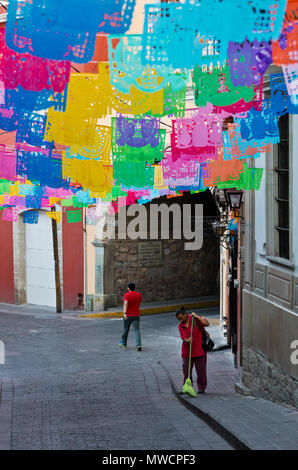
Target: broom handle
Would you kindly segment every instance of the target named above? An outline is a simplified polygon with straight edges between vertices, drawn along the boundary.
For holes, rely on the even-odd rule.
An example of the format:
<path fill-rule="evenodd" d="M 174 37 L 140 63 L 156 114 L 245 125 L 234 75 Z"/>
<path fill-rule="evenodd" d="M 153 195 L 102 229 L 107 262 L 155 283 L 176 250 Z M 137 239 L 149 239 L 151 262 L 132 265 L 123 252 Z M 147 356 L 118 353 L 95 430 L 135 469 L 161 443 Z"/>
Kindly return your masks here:
<path fill-rule="evenodd" d="M 189 361 L 188 374 L 188 378 L 190 378 L 191 361 L 191 355 L 192 345 L 192 341 L 190 343 Z M 191 338 L 192 340 L 193 327 L 193 320 L 194 320 L 192 316 L 191 334 Z"/>

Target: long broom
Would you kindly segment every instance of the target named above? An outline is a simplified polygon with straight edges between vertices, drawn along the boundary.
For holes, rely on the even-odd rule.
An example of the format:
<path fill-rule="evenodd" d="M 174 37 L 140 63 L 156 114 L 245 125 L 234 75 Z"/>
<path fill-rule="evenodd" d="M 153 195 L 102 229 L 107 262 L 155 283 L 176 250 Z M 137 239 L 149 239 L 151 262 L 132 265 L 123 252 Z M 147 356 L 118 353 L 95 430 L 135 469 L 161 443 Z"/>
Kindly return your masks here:
<path fill-rule="evenodd" d="M 191 359 L 192 341 L 190 343 L 189 359 L 188 376 L 188 377 L 186 380 L 182 390 L 183 395 L 184 394 L 188 394 L 193 397 L 195 397 L 197 396 L 192 385 L 191 379 L 190 379 Z M 192 340 L 193 327 L 193 323 L 194 319 L 192 316 L 191 334 L 191 338 Z"/>

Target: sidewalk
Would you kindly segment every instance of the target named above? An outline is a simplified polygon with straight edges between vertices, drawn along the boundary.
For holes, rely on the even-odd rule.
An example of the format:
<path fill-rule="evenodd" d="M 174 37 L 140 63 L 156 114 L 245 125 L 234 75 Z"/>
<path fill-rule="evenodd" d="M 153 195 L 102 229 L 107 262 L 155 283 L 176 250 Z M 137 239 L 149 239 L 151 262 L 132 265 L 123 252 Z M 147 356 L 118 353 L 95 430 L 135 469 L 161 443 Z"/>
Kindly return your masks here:
<path fill-rule="evenodd" d="M 206 296 L 204 297 L 179 299 L 173 300 L 152 302 L 142 303 L 140 308 L 142 317 L 144 315 L 148 315 L 164 313 L 173 312 L 182 306 L 189 310 L 192 309 L 192 310 L 204 308 L 219 307 L 219 300 L 218 296 Z M 108 308 L 106 311 L 78 313 L 78 317 L 82 318 L 121 318 L 123 314 L 123 306 Z"/>
<path fill-rule="evenodd" d="M 242 396 L 235 393 L 235 384 L 239 379 L 237 371 L 233 366 L 233 361 L 230 352 L 225 352 L 216 352 L 208 356 L 208 384 L 207 393 L 193 398 L 181 393 L 183 384 L 181 371 L 166 364 L 164 364 L 172 384 L 173 391 L 182 403 L 185 406 L 196 414 L 202 419 L 213 429 L 237 449 L 264 450 L 298 450 L 298 433 L 297 429 L 298 413 L 294 408 L 281 405 L 264 399 L 251 396 Z M 196 376 L 194 372 L 194 381 Z"/>
<path fill-rule="evenodd" d="M 41 316 L 45 318 L 52 318 L 56 315 L 62 317 L 88 318 L 122 318 L 123 314 L 123 306 L 119 306 L 106 309 L 105 311 L 93 312 L 82 310 L 65 311 L 59 314 L 56 313 L 55 308 L 51 307 L 28 304 L 17 305 L 13 304 L 0 303 L 0 311 L 4 313 L 15 313 L 32 315 L 37 316 Z M 218 313 L 219 305 L 219 300 L 218 296 L 204 296 L 206 297 L 188 298 L 164 301 L 141 303 L 141 315 L 148 315 L 172 312 L 174 312 L 183 305 L 187 310 L 209 309 L 216 308 L 216 312 Z"/>

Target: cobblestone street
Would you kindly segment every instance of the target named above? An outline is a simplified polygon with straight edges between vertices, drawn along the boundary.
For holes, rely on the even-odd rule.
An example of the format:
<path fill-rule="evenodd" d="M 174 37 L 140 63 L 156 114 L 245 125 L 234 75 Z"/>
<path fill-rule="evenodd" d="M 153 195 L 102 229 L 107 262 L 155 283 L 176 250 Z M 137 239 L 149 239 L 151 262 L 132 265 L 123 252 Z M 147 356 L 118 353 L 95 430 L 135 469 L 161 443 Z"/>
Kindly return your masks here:
<path fill-rule="evenodd" d="M 199 418 L 183 406 L 172 393 L 171 385 L 164 365 L 171 365 L 172 370 L 180 371 L 181 363 L 180 353 L 181 343 L 174 314 L 153 315 L 141 318 L 142 342 L 145 350 L 136 352 L 132 331 L 129 338 L 127 351 L 120 349 L 117 344 L 121 335 L 122 321 L 118 319 L 102 319 L 82 320 L 65 316 L 60 317 L 38 314 L 34 316 L 27 315 L 0 313 L 0 338 L 6 345 L 6 364 L 0 366 L 0 378 L 2 382 L 2 401 L 0 409 L 0 449 L 151 449 L 155 450 L 166 449 L 231 449 L 232 447 Z M 211 354 L 209 360 L 211 368 L 217 356 L 221 363 L 230 363 L 232 359 L 228 350 Z"/>

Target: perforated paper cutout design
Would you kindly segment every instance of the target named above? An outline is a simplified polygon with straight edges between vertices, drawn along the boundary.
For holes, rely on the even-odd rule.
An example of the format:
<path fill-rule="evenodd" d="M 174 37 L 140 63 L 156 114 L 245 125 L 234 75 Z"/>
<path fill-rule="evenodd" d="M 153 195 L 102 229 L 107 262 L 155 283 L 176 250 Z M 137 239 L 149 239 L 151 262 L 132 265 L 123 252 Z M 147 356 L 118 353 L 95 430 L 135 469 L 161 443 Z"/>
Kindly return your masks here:
<path fill-rule="evenodd" d="M 31 112 L 43 110 L 53 107 L 63 110 L 66 102 L 67 93 L 67 89 L 62 93 L 55 93 L 51 90 L 43 90 L 39 92 L 24 90 L 20 85 L 18 88 L 10 90 L 6 89 L 5 92 L 5 103 L 0 106 L 0 110 L 4 110 L 3 112 L 8 114 L 7 110 L 13 111 L 16 116 L 17 113 L 22 114 L 25 112 Z"/>
<path fill-rule="evenodd" d="M 217 188 L 221 189 L 234 188 L 238 190 L 259 190 L 262 181 L 262 177 L 264 170 L 261 168 L 249 168 L 247 164 L 248 163 L 244 163 L 244 171 L 240 173 L 237 179 L 230 178 L 229 180 L 222 182 L 217 182 Z"/>
<path fill-rule="evenodd" d="M 12 180 L 16 178 L 16 154 L 14 149 L 11 149 L 0 146 L 0 178 L 5 179 Z"/>
<path fill-rule="evenodd" d="M 191 68 L 196 65 L 201 65 L 221 62 L 222 63 L 226 60 L 227 46 L 227 40 L 221 35 L 222 30 L 219 31 L 219 37 L 214 37 L 214 30 L 218 31 L 216 27 L 210 28 L 210 9 L 208 16 L 204 16 L 208 12 L 201 1 L 201 4 L 190 4 L 145 5 L 145 16 L 143 40 L 143 63 L 155 64 L 161 64 L 170 65 L 178 68 L 182 67 Z M 187 55 L 184 50 L 188 51 Z"/>
<path fill-rule="evenodd" d="M 66 61 L 56 61 L 38 58 L 28 54 L 20 54 L 8 48 L 5 42 L 5 31 L 3 28 L 0 32 L 0 77 L 3 82 L 6 89 L 13 89 L 21 85 L 24 90 L 40 91 L 44 89 L 52 89 L 56 92 L 62 92 L 65 88 L 69 80 L 70 72 L 70 62 Z"/>
<path fill-rule="evenodd" d="M 112 150 L 113 156 L 120 155 L 124 156 L 128 160 L 155 162 L 153 160 L 160 160 L 163 158 L 163 154 L 165 142 L 165 130 L 160 130 L 160 123 L 158 119 L 150 118 L 128 118 L 121 116 L 112 119 Z"/>
<path fill-rule="evenodd" d="M 272 45 L 273 59 L 273 63 L 277 65 L 284 65 L 296 63 L 298 62 L 298 1 L 288 1 L 282 30 L 278 40 L 273 41 Z"/>
<path fill-rule="evenodd" d="M 37 182 L 43 185 L 55 188 L 63 186 L 62 175 L 62 163 L 60 159 L 47 157 L 37 152 L 32 152 L 20 150 L 17 150 L 17 158 L 16 171 L 19 176 L 26 176 L 28 180 Z"/>
<path fill-rule="evenodd" d="M 157 64 L 152 67 L 148 64 L 144 65 L 142 62 L 142 35 L 124 35 L 120 36 L 112 36 L 108 38 L 109 42 L 109 50 L 110 76 L 112 85 L 121 92 L 128 93 L 133 85 L 139 90 L 146 92 L 156 92 L 170 84 L 174 92 L 186 86 L 188 74 L 185 70 L 179 72 L 171 67 Z"/>
<path fill-rule="evenodd" d="M 162 160 L 161 164 L 162 168 L 164 182 L 168 185 L 170 189 L 179 189 L 184 190 L 197 189 L 200 185 L 200 163 L 194 160 L 181 162 L 173 161 L 172 157 L 171 152 L 165 152 L 166 158 Z"/>
<path fill-rule="evenodd" d="M 277 120 L 277 116 L 271 113 L 268 113 L 266 109 L 260 111 L 251 110 L 247 113 L 247 117 L 243 119 L 239 119 L 235 118 L 234 121 L 238 124 L 240 132 L 241 138 L 249 141 L 251 146 L 251 141 L 260 142 L 256 145 L 265 145 L 269 143 L 275 144 L 279 142 L 279 132 Z"/>
<path fill-rule="evenodd" d="M 237 121 L 233 124 L 228 124 L 228 130 L 223 132 L 223 142 L 224 160 L 227 160 L 243 158 L 248 158 L 252 157 L 257 158 L 261 156 L 261 153 L 268 153 L 271 149 L 271 141 L 268 142 L 269 138 L 267 136 L 263 141 L 257 140 L 247 141 L 241 137 L 240 127 L 239 120 L 235 120 Z"/>
<path fill-rule="evenodd" d="M 122 116 L 120 116 L 115 119 L 115 140 L 117 145 L 122 147 L 126 145 L 131 147 L 135 147 L 139 148 L 148 145 L 153 148 L 159 146 L 159 139 L 160 123 L 158 119 L 134 118 L 125 118 Z"/>
<path fill-rule="evenodd" d="M 196 67 L 193 72 L 193 83 L 195 102 L 197 106 L 204 106 L 209 102 L 216 106 L 228 106 L 237 103 L 242 100 L 246 102 L 250 102 L 254 100 L 255 94 L 253 87 L 243 86 L 234 86 L 231 80 L 229 67 L 227 65 L 222 67 L 215 67 L 212 69 L 206 70 Z M 239 112 L 243 111 L 240 108 Z"/>
<path fill-rule="evenodd" d="M 46 116 L 36 113 L 24 113 L 21 118 L 18 122 L 16 137 L 16 143 L 20 143 L 24 142 L 33 146 L 37 146 L 41 147 L 44 146 L 50 149 L 51 145 L 47 142 L 44 141 L 44 135 L 46 123 Z"/>
<path fill-rule="evenodd" d="M 71 76 L 68 88 L 68 96 L 66 109 L 64 113 L 51 109 L 48 113 L 47 123 L 45 133 L 45 140 L 49 141 L 53 140 L 64 145 L 79 145 L 85 147 L 95 147 L 98 142 L 97 131 L 97 119 L 107 115 L 108 109 L 108 98 L 106 94 L 108 90 L 102 85 L 107 80 L 107 76 L 103 77 L 97 74 L 73 74 Z"/>
<path fill-rule="evenodd" d="M 145 114 L 158 117 L 170 114 L 177 116 L 183 116 L 185 109 L 186 86 L 175 92 L 170 85 L 156 92 L 145 92 L 132 85 L 129 93 L 122 93 L 110 84 L 109 71 L 109 67 L 105 64 L 99 62 L 99 74 L 100 86 L 103 92 L 103 115 L 111 114 L 113 110 L 120 114 L 144 115 Z"/>
<path fill-rule="evenodd" d="M 282 68 L 286 85 L 287 89 L 289 95 L 298 95 L 298 63 L 294 63 L 296 64 L 283 65 Z"/>
<path fill-rule="evenodd" d="M 122 184 L 122 186 L 128 189 L 135 188 L 153 188 L 154 182 L 154 167 L 148 166 L 143 162 L 132 161 L 128 161 L 124 158 L 119 157 L 115 159 L 113 163 L 113 174 L 114 182 L 119 185 Z"/>
<path fill-rule="evenodd" d="M 218 152 L 218 159 L 216 160 L 207 162 L 206 166 L 204 169 L 204 174 L 203 174 L 205 186 L 212 186 L 216 185 L 220 181 L 226 181 L 231 178 L 235 179 L 239 179 L 239 173 L 244 172 L 244 164 L 242 160 L 224 160 L 223 150 L 221 147 Z"/>
<path fill-rule="evenodd" d="M 264 112 L 275 114 L 279 116 L 283 115 L 287 113 L 292 114 L 298 114 L 298 103 L 292 102 L 291 97 L 288 93 L 283 74 L 270 74 L 270 85 L 271 95 L 269 99 L 264 100 L 263 105 Z"/>
<path fill-rule="evenodd" d="M 292 27 L 291 31 L 285 32 L 283 33 L 278 41 L 274 41 L 272 45 L 273 63 L 277 65 L 286 65 L 292 63 L 298 63 L 298 24 Z"/>
<path fill-rule="evenodd" d="M 16 222 L 18 218 L 19 209 L 12 207 L 7 207 L 9 208 L 5 208 L 2 214 L 2 220 Z"/>
<path fill-rule="evenodd" d="M 113 182 L 113 167 L 106 165 L 95 159 L 85 160 L 78 159 L 70 156 L 65 152 L 62 152 L 62 175 L 64 179 L 68 179 L 73 183 L 78 183 L 86 190 L 97 192 L 111 191 Z"/>
<path fill-rule="evenodd" d="M 60 223 L 61 217 L 61 212 L 52 212 L 46 211 L 46 215 L 50 218 L 56 220 L 57 223 Z M 50 205 L 50 200 L 49 203 Z"/>
<path fill-rule="evenodd" d="M 86 0 L 83 7 L 79 0 L 10 0 L 6 30 L 6 39 L 8 47 L 19 52 L 28 52 L 35 56 L 61 60 L 68 60 L 80 63 L 88 63 L 93 57 L 96 36 L 96 32 L 115 33 L 124 33 L 130 26 L 135 0 L 116 0 L 112 1 L 96 0 Z"/>
<path fill-rule="evenodd" d="M 259 84 L 264 74 L 268 67 L 272 62 L 272 51 L 271 44 L 265 41 L 259 42 L 256 38 L 253 42 L 245 41 L 243 43 L 229 42 L 228 49 L 228 61 L 230 69 L 231 79 L 234 86 L 242 86 L 246 85 L 250 86 L 254 84 Z"/>
<path fill-rule="evenodd" d="M 121 114 L 143 115 L 146 114 L 159 117 L 169 114 L 180 116 L 184 116 L 185 104 L 186 86 L 177 91 L 172 90 L 171 86 L 169 85 L 157 92 L 143 92 L 132 85 L 129 93 L 122 93 L 110 84 L 109 65 L 100 62 L 98 65 L 99 74 L 79 74 L 71 75 L 68 91 L 67 104 L 65 113 L 58 114 L 50 110 L 48 122 L 53 126 L 57 127 L 57 132 L 60 133 L 59 128 L 67 127 L 69 129 L 73 128 L 75 134 L 80 132 L 80 127 L 86 126 L 86 123 L 90 123 L 95 119 L 104 117 L 108 114 L 112 114 L 113 110 Z M 59 120 L 60 124 L 54 124 Z M 82 144 L 88 145 L 89 142 Z M 90 141 L 89 145 L 93 145 Z"/>
<path fill-rule="evenodd" d="M 182 4 L 170 3 L 159 5 L 145 5 L 145 17 L 143 43 L 143 61 L 152 64 L 161 63 L 170 64 L 176 67 L 187 67 L 191 68 L 196 65 L 205 65 L 221 63 L 226 59 L 227 43 L 231 38 L 237 42 L 243 42 L 246 38 L 250 40 L 266 40 L 277 39 L 281 31 L 286 0 L 278 0 L 273 3 L 268 0 L 262 0 L 251 2 L 247 0 L 241 1 L 228 0 L 222 1 L 218 0 L 210 1 L 202 0 L 201 2 L 187 1 Z M 185 50 L 190 52 L 185 54 Z"/>
<path fill-rule="evenodd" d="M 54 141 L 63 145 L 81 145 L 84 147 L 93 147 L 96 136 L 96 120 L 90 121 L 75 120 L 65 113 L 53 112 L 48 113 L 45 132 L 44 136 L 44 140 L 49 142 Z"/>
<path fill-rule="evenodd" d="M 168 186 L 167 185 L 164 180 L 162 168 L 162 165 L 160 164 L 158 165 L 154 165 L 154 189 L 167 189 Z"/>
<path fill-rule="evenodd" d="M 33 211 L 27 211 L 23 212 L 23 223 L 33 224 L 37 224 L 38 223 L 39 213 L 40 212 L 36 211 L 32 210 Z"/>
<path fill-rule="evenodd" d="M 68 223 L 72 223 L 81 222 L 82 220 L 81 210 L 72 210 L 74 211 L 67 210 L 66 213 L 67 217 L 67 221 Z"/>
<path fill-rule="evenodd" d="M 109 164 L 111 163 L 111 128 L 107 126 L 100 126 L 98 125 L 95 129 L 94 137 L 92 146 L 86 146 L 73 144 L 67 151 L 69 154 L 78 159 L 93 159 L 100 160 L 102 163 Z"/>
<path fill-rule="evenodd" d="M 195 147 L 218 146 L 222 145 L 222 135 L 221 137 L 222 123 L 221 116 L 214 114 L 205 114 L 197 112 L 190 118 L 181 118 L 173 121 L 173 125 L 176 131 L 177 137 L 177 147 L 180 149 L 186 149 L 191 147 Z"/>

